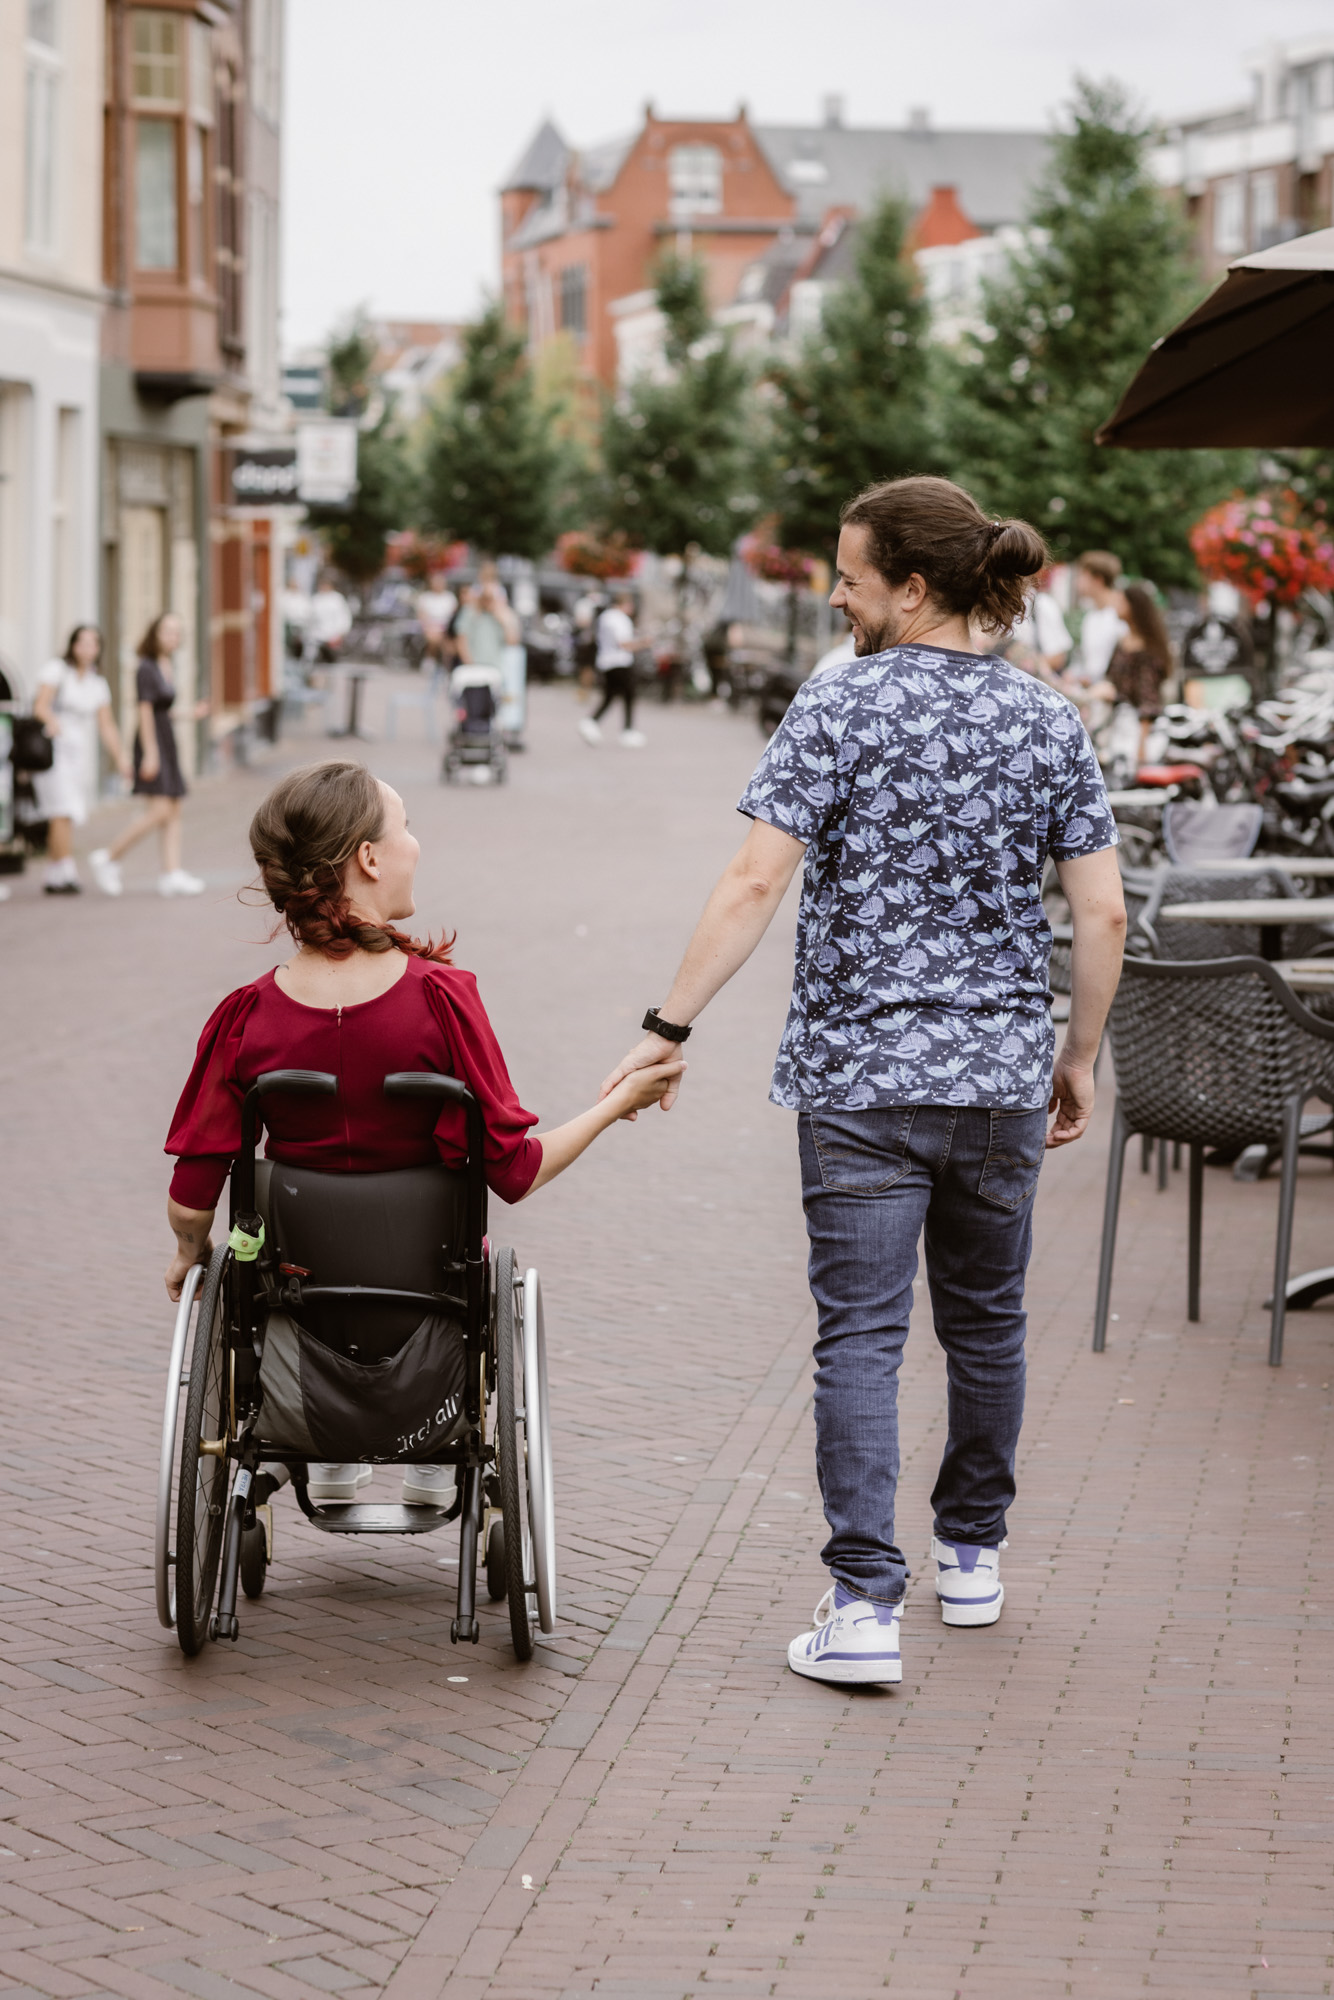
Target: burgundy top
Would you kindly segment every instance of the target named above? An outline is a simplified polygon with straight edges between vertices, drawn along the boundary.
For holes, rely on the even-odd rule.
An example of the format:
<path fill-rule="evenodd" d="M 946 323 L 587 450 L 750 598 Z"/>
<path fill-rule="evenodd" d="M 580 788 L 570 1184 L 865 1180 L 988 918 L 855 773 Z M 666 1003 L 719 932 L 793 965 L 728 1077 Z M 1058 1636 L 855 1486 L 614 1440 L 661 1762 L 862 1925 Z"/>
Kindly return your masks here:
<path fill-rule="evenodd" d="M 226 997 L 206 1025 L 164 1149 L 178 1158 L 170 1193 L 181 1205 L 202 1211 L 215 1207 L 240 1141 L 243 1097 L 257 1075 L 284 1067 L 330 1072 L 340 1078 L 338 1098 L 273 1097 L 263 1115 L 273 1118 L 266 1153 L 291 1165 L 332 1172 L 378 1172 L 436 1163 L 461 1168 L 466 1158 L 465 1112 L 459 1107 L 383 1097 L 383 1077 L 396 1071 L 425 1070 L 460 1077 L 480 1101 L 485 1125 L 484 1155 L 488 1185 L 500 1198 L 514 1203 L 528 1191 L 542 1162 L 542 1146 L 529 1132 L 537 1117 L 521 1108 L 471 973 L 409 956 L 405 972 L 389 990 L 371 1000 L 334 1009 L 299 1004 L 280 989 L 272 970 Z"/>

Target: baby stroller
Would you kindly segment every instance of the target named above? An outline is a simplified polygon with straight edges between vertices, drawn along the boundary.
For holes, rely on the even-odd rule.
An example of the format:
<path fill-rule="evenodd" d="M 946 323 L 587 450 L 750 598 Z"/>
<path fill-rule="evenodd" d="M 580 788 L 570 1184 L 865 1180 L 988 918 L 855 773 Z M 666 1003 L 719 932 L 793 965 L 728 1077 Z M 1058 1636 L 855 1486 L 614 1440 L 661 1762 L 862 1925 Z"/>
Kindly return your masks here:
<path fill-rule="evenodd" d="M 508 752 L 498 724 L 498 692 L 503 686 L 503 677 L 497 668 L 481 666 L 458 666 L 450 676 L 449 692 L 455 708 L 455 721 L 445 751 L 442 769 L 443 781 L 454 783 L 465 770 L 475 782 L 503 783 L 507 775 Z"/>
<path fill-rule="evenodd" d="M 467 1158 L 463 1172 L 432 1166 L 368 1174 L 319 1172 L 254 1157 L 259 1118 L 271 1124 L 271 1106 L 338 1096 L 334 1075 L 292 1070 L 261 1075 L 244 1099 L 240 1148 L 231 1166 L 231 1230 L 206 1267 L 193 1267 L 182 1290 L 168 1372 L 158 1487 L 155 1564 L 158 1617 L 191 1657 L 210 1639 L 238 1639 L 237 1588 L 258 1599 L 273 1553 L 272 1495 L 286 1474 L 309 1525 L 332 1534 L 420 1534 L 458 1520 L 460 1540 L 454 1643 L 479 1641 L 475 1599 L 479 1551 L 490 1599 L 507 1598 L 512 1642 L 518 1659 L 531 1658 L 535 1628 L 555 1629 L 553 1492 L 542 1296 L 537 1271 L 520 1272 L 513 1252 L 487 1240 L 481 1107 L 461 1080 L 424 1071 L 386 1075 L 385 1095 L 419 1100 L 431 1120 L 446 1101 L 466 1112 Z M 309 1463 L 342 1459 L 388 1464 L 453 1464 L 456 1484 L 450 1505 L 314 1504 L 308 1493 Z"/>

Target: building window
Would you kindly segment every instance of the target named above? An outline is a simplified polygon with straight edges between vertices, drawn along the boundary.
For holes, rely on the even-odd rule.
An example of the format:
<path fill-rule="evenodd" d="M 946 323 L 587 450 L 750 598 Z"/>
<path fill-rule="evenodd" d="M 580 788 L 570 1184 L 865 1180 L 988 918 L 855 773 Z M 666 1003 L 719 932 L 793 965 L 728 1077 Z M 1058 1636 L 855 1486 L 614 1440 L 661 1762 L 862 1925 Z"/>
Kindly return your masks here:
<path fill-rule="evenodd" d="M 1279 201 L 1278 178 L 1274 172 L 1263 172 L 1252 175 L 1250 187 L 1251 243 L 1254 249 L 1266 248 L 1278 240 L 1279 218 Z"/>
<path fill-rule="evenodd" d="M 719 149 L 708 145 L 686 145 L 673 148 L 668 157 L 668 172 L 672 219 L 678 219 L 691 215 L 718 213 L 722 207 L 723 160 Z"/>
<path fill-rule="evenodd" d="M 586 267 L 582 265 L 572 265 L 562 268 L 559 277 L 559 326 L 581 339 L 587 332 L 587 278 Z"/>
<path fill-rule="evenodd" d="M 1221 255 L 1237 255 L 1246 248 L 1245 225 L 1246 193 L 1244 179 L 1235 177 L 1217 183 L 1214 192 L 1213 241 L 1215 251 Z"/>
<path fill-rule="evenodd" d="M 139 103 L 178 108 L 181 101 L 182 41 L 182 21 L 173 13 L 156 9 L 138 9 L 132 16 L 132 95 Z"/>
<path fill-rule="evenodd" d="M 25 241 L 31 251 L 49 255 L 56 249 L 57 219 L 57 160 L 60 72 L 57 0 L 28 0 L 25 90 Z"/>
<path fill-rule="evenodd" d="M 136 267 L 146 271 L 175 271 L 179 264 L 179 228 L 177 186 L 177 121 L 140 116 L 137 121 L 135 169 Z"/>

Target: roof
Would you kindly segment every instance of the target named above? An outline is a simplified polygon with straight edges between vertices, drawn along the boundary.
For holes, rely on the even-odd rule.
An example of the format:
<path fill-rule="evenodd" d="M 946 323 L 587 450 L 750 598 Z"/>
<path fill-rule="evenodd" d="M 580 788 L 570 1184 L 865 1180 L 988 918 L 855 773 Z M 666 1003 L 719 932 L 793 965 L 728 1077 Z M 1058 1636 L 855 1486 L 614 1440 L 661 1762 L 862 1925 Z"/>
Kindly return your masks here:
<path fill-rule="evenodd" d="M 1273 271 L 1298 270 L 1334 270 L 1334 228 L 1328 228 L 1285 241 L 1237 260 L 1230 265 L 1230 269 Z"/>
<path fill-rule="evenodd" d="M 584 187 L 594 193 L 600 193 L 612 186 L 637 135 L 629 135 L 604 141 L 579 151 L 579 177 Z"/>
<path fill-rule="evenodd" d="M 564 181 L 570 156 L 569 148 L 552 122 L 548 118 L 542 124 L 504 183 L 501 192 L 530 191 L 550 192 Z"/>
<path fill-rule="evenodd" d="M 765 125 L 757 125 L 754 132 L 779 178 L 797 200 L 799 222 L 816 225 L 831 206 L 850 206 L 865 214 L 881 194 L 899 194 L 915 212 L 926 205 L 935 186 L 953 185 L 965 214 L 984 231 L 1023 220 L 1035 185 L 1046 166 L 1051 139 L 1048 132 L 854 128 L 834 125 Z"/>

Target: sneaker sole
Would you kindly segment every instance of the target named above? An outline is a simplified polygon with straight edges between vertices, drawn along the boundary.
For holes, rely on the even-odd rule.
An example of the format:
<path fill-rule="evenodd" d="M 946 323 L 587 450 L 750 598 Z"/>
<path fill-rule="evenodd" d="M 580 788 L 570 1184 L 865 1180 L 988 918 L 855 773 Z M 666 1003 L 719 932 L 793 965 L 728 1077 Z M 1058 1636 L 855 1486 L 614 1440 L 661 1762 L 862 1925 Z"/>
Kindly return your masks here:
<path fill-rule="evenodd" d="M 995 1598 L 981 1603 L 949 1603 L 941 1599 L 942 1622 L 948 1626 L 967 1627 L 978 1627 L 994 1624 L 999 1620 L 1003 1606 L 1004 1592 L 1001 1586 Z"/>
<path fill-rule="evenodd" d="M 902 1660 L 885 1663 L 879 1671 L 867 1673 L 859 1661 L 836 1661 L 821 1665 L 817 1663 L 797 1660 L 789 1652 L 788 1663 L 790 1670 L 805 1678 L 840 1685 L 898 1685 L 902 1679 Z"/>

